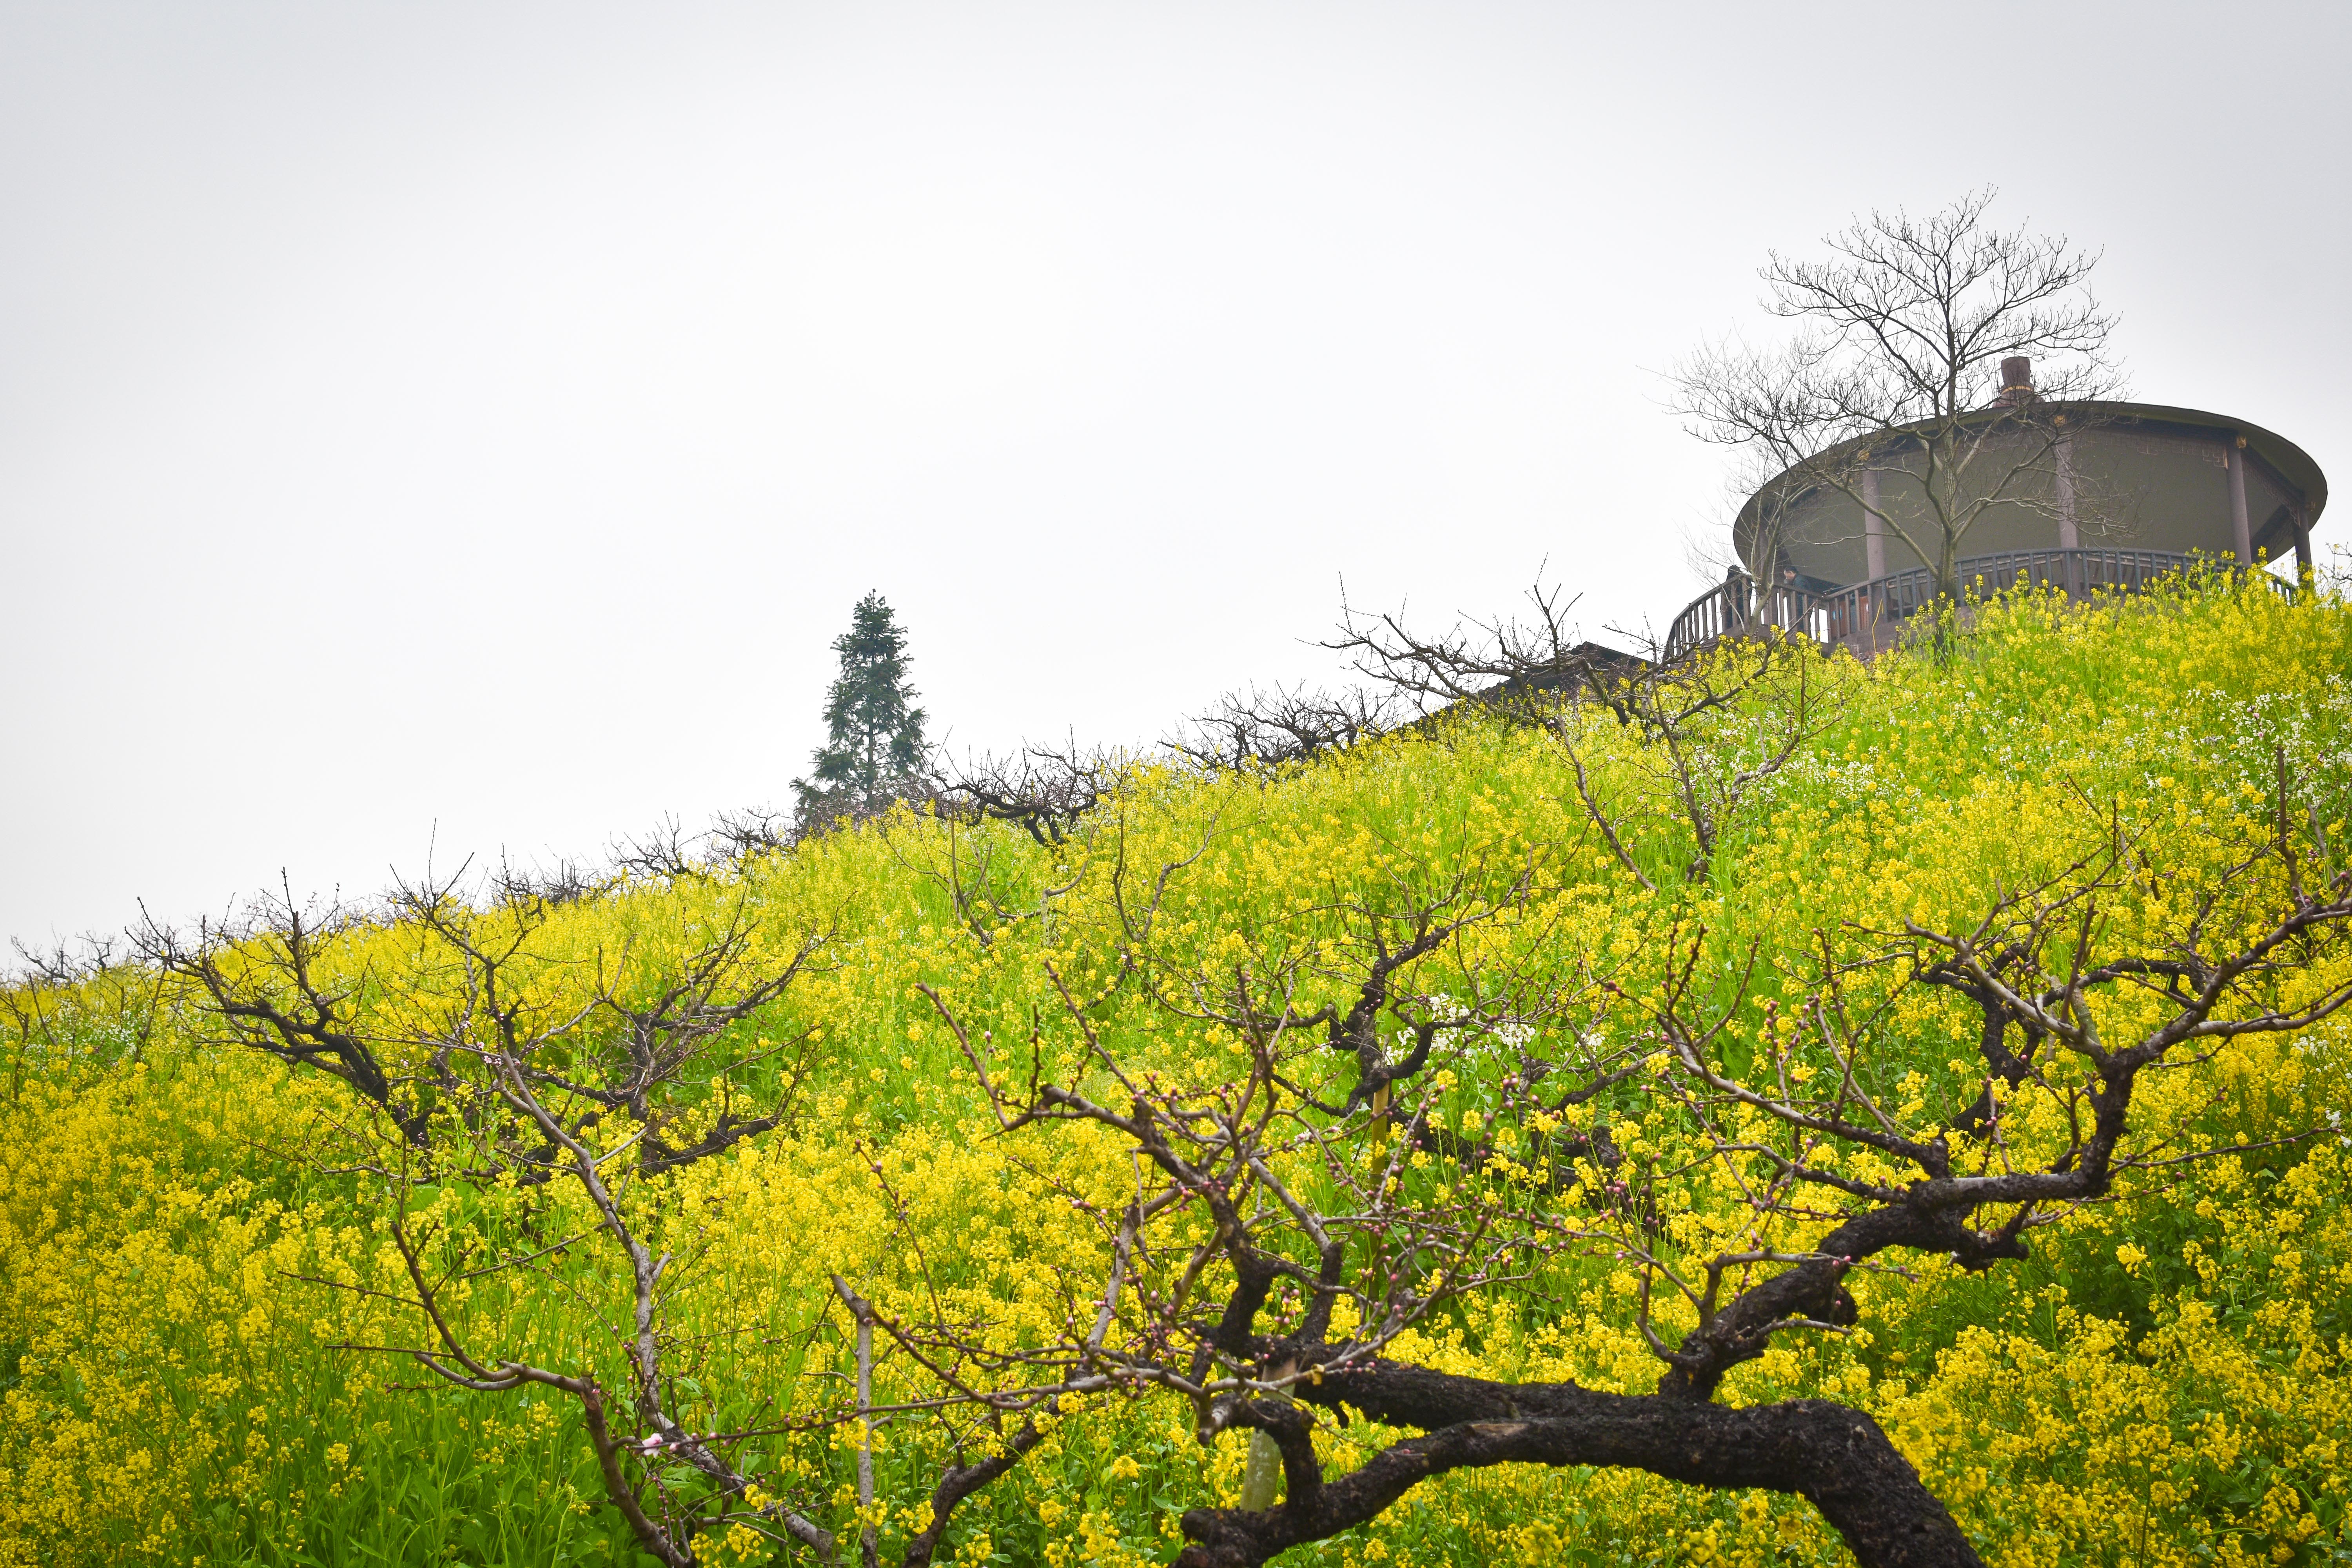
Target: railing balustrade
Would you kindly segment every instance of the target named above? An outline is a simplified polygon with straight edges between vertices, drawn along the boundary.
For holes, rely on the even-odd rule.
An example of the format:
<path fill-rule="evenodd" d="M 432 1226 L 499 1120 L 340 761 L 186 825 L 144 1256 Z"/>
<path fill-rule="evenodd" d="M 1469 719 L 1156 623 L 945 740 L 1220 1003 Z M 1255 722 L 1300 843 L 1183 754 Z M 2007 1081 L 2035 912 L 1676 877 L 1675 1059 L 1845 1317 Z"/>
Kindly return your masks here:
<path fill-rule="evenodd" d="M 1820 589 L 1795 584 L 1760 584 L 1743 578 L 1727 582 L 1693 601 L 1671 626 L 1664 652 L 1670 660 L 1726 637 L 1759 635 L 1769 626 L 1827 645 L 1845 644 L 1865 653 L 1876 650 L 1880 637 L 1935 601 L 1934 573 L 1917 566 L 1851 586 Z M 2116 549 L 2052 549 L 1998 552 L 1964 559 L 1958 563 L 1964 590 L 1987 595 L 2024 586 L 2054 589 L 2076 598 L 2100 592 L 2137 592 L 2211 558 L 2165 552 Z M 2294 587 L 2265 573 L 2264 580 L 2291 599 Z"/>

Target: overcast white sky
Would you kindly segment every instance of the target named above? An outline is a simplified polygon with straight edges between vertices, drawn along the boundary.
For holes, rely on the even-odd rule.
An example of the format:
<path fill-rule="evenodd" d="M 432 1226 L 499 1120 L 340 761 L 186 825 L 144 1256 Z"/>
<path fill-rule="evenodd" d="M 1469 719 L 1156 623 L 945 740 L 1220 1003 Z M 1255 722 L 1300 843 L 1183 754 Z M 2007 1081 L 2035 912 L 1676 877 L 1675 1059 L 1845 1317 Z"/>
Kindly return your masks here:
<path fill-rule="evenodd" d="M 2097 246 L 2137 395 L 2232 413 L 2288 435 L 2339 479 L 2352 474 L 2352 314 L 2347 303 L 2349 9 L 2333 5 L 28 5 L 0 9 L 0 930 L 33 940 L 213 910 L 267 882 L 367 894 L 426 856 L 588 852 L 661 817 L 784 798 L 816 742 L 832 639 L 869 587 L 899 610 L 933 726 L 961 750 L 1051 735 L 1138 742 L 1242 682 L 1333 677 L 1318 649 L 1340 597 L 1436 621 L 1506 606 L 1539 567 L 1582 592 L 1586 628 L 1667 618 L 1695 590 L 1682 536 L 1721 521 L 1723 463 L 1661 411 L 1657 373 L 1700 339 L 1756 319 L 1754 267 L 1874 204 L 1927 208 L 1992 182 L 1997 213 Z"/>

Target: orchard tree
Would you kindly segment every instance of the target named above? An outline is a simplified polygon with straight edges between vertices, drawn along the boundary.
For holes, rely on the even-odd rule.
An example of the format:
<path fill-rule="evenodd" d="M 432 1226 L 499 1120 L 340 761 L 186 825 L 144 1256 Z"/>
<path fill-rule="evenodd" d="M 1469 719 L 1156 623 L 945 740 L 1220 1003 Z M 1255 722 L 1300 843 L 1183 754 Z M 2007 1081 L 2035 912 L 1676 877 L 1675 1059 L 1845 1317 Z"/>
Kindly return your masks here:
<path fill-rule="evenodd" d="M 657 1179 L 733 1150 L 787 1123 L 810 1066 L 811 1032 L 787 1028 L 782 1004 L 794 983 L 822 964 L 829 930 L 761 931 L 741 889 L 723 889 L 676 941 L 622 942 L 587 956 L 549 945 L 572 877 L 553 896 L 503 867 L 469 886 L 465 875 L 404 882 L 375 910 L 264 897 L 229 921 L 182 931 L 148 919 L 131 935 L 156 984 L 186 982 L 197 1008 L 218 1022 L 218 1042 L 339 1079 L 352 1092 L 351 1110 L 313 1127 L 313 1142 L 279 1156 L 359 1180 L 402 1267 L 404 1289 L 375 1289 L 345 1279 L 301 1277 L 315 1285 L 405 1309 L 405 1337 L 339 1347 L 410 1358 L 447 1385 L 488 1395 L 559 1394 L 575 1405 L 606 1495 L 644 1552 L 667 1568 L 698 1568 L 698 1539 L 733 1531 L 834 1558 L 834 1537 L 785 1498 L 757 1494 L 744 1466 L 747 1438 L 685 1392 L 721 1382 L 719 1348 L 682 1342 L 671 1326 L 676 1259 L 646 1238 Z M 511 1277 L 587 1301 L 611 1332 L 605 1353 L 519 1342 L 489 1344 L 466 1302 Z M 421 962 L 413 975 L 372 974 L 352 954 L 393 929 L 405 932 Z M 449 1223 L 429 1196 L 463 1187 L 476 1217 L 522 1213 L 521 1242 L 490 1226 Z M 542 1227 L 556 1211 L 578 1220 L 576 1234 L 551 1241 Z"/>
<path fill-rule="evenodd" d="M 850 629 L 833 642 L 840 662 L 824 710 L 829 739 L 814 754 L 813 779 L 795 781 L 803 820 L 870 814 L 903 794 L 919 776 L 925 753 L 924 711 L 914 704 L 917 694 L 908 682 L 905 633 L 878 593 L 869 593 L 856 605 Z"/>
<path fill-rule="evenodd" d="M 1505 669 L 1561 640 L 1542 627 L 1495 638 L 1413 638 L 1384 622 L 1357 627 L 1359 658 L 1412 687 L 1517 674 L 1525 700 L 1491 710 L 1549 732 L 1591 831 L 1574 859 L 1393 861 L 1381 881 L 1276 911 L 1202 945 L 1181 902 L 1193 858 L 1140 864 L 1122 839 L 1113 858 L 1134 890 L 1097 949 L 1047 963 L 1060 1005 L 1021 1041 L 990 1035 L 947 988 L 921 988 L 961 1048 L 1016 1162 L 1053 1169 L 1052 1140 L 1115 1141 L 1136 1173 L 1131 1194 L 1092 1205 L 1100 1250 L 1045 1260 L 1069 1309 L 1065 1338 L 1039 1344 L 910 1300 L 872 1324 L 939 1385 L 908 1410 L 970 1401 L 1008 1427 L 1089 1399 L 1170 1398 L 1188 1406 L 1199 1441 L 1252 1434 L 1239 1499 L 1184 1513 L 1179 1568 L 1247 1568 L 1374 1521 L 1425 1479 L 1494 1465 L 1624 1468 L 1707 1489 L 1777 1490 L 1809 1500 L 1866 1568 L 1978 1568 L 1970 1539 L 1868 1411 L 1832 1397 L 1759 1397 L 1731 1375 L 1793 1341 L 1854 1331 L 1871 1277 L 2012 1268 L 2048 1228 L 2198 1160 L 2247 1152 L 2212 1112 L 2229 1098 L 2226 1058 L 2252 1037 L 2305 1035 L 2352 1002 L 2352 879 L 2316 826 L 2340 805 L 2342 783 L 2299 778 L 2282 751 L 2269 803 L 2205 834 L 2135 822 L 2123 805 L 2057 791 L 1999 831 L 2027 852 L 1933 908 L 1896 890 L 1844 899 L 1839 918 L 1798 933 L 1738 922 L 1716 887 L 1720 847 L 1746 837 L 1778 778 L 1832 720 L 1812 651 L 1776 640 L 1671 670 L 1623 671 L 1566 687 L 1550 661 Z M 1655 1360 L 1648 1391 L 1468 1375 L 1431 1357 L 1451 1330 L 1517 1310 L 1570 1336 L 1597 1314 L 1627 1326 Z M 1565 952 L 1529 931 L 1579 930 Z"/>

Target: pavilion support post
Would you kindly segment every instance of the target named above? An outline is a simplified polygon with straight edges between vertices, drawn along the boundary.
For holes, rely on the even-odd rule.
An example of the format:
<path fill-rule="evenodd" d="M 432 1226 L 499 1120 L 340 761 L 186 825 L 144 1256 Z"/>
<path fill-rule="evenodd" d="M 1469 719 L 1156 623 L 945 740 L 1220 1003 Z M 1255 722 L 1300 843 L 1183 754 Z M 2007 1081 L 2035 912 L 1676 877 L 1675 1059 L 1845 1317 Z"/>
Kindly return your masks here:
<path fill-rule="evenodd" d="M 2235 555 L 2241 566 L 2251 566 L 2253 563 L 2249 510 L 2245 487 L 2246 439 L 2242 434 L 2224 450 L 2229 474 L 2229 489 Z"/>
<path fill-rule="evenodd" d="M 1880 508 L 1880 490 L 1877 469 L 1865 468 L 1860 477 L 1860 496 L 1864 513 L 1865 579 L 1874 582 L 1885 574 L 1885 526 Z"/>
<path fill-rule="evenodd" d="M 2058 535 L 2060 548 L 2070 551 L 2080 548 L 2071 437 L 2061 435 L 2055 445 L 2055 496 L 2058 510 Z"/>
<path fill-rule="evenodd" d="M 2088 590 L 2078 567 L 2080 563 L 2074 552 L 2081 549 L 2077 518 L 2071 436 L 2061 434 L 2054 444 L 2054 489 L 2058 513 L 2058 545 L 2063 552 L 2059 574 L 2062 589 L 2071 596 L 2079 596 Z"/>
<path fill-rule="evenodd" d="M 1878 584 L 1886 574 L 1885 555 L 1886 527 L 1881 509 L 1879 474 L 1875 468 L 1864 468 L 1860 478 L 1861 500 L 1864 511 L 1865 583 L 1870 586 L 1855 596 L 1856 630 L 1873 654 L 1876 651 L 1881 591 Z"/>
<path fill-rule="evenodd" d="M 2298 580 L 2312 574 L 2315 569 L 2307 511 L 2304 507 L 2295 507 L 2289 511 L 2294 534 Z"/>

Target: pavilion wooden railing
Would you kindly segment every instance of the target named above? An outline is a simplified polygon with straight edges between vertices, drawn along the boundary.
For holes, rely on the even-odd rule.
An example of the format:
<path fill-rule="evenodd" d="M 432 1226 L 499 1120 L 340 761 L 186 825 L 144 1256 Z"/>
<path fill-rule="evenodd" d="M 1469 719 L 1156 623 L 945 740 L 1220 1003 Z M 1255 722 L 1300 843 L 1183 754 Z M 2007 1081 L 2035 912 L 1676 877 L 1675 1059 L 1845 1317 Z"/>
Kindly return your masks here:
<path fill-rule="evenodd" d="M 1670 626 L 1664 655 L 1670 660 L 1725 637 L 1758 635 L 1769 626 L 1827 645 L 1844 644 L 1868 655 L 1906 620 L 1935 600 L 1933 572 L 1920 566 L 1848 586 L 1822 586 L 1808 583 L 1760 585 L 1744 578 L 1725 583 L 1693 601 Z M 2077 598 L 2103 592 L 2135 593 L 2211 558 L 2165 552 L 2112 549 L 2053 549 L 1994 553 L 1963 559 L 1958 564 L 1964 591 L 1981 597 L 2023 586 L 2053 589 Z M 2264 580 L 2291 599 L 2294 586 L 2265 573 Z"/>

